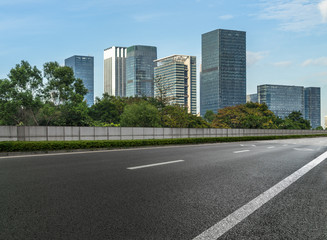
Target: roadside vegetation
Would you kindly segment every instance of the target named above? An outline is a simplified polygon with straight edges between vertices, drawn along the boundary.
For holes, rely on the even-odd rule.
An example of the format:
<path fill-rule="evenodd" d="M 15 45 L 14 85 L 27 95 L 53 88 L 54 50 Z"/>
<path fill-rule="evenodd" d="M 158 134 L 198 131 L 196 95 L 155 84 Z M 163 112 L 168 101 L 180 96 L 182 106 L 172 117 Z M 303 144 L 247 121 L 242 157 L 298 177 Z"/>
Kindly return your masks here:
<path fill-rule="evenodd" d="M 301 112 L 293 112 L 287 118 L 282 119 L 274 115 L 265 104 L 251 103 L 220 109 L 216 115 L 213 111 L 208 111 L 203 118 L 188 112 L 186 108 L 178 105 L 169 104 L 170 99 L 166 96 L 167 92 L 164 87 L 160 88 L 160 79 L 154 80 L 160 93 L 158 97 L 116 97 L 105 94 L 100 98 L 95 98 L 95 104 L 89 107 L 84 99 L 87 91 L 81 79 L 75 78 L 71 67 L 61 66 L 56 62 L 44 63 L 42 71 L 32 66 L 25 60 L 11 69 L 7 79 L 0 79 L 0 125 L 51 126 L 85 126 L 138 127 L 163 127 L 186 128 L 227 128 L 272 129 L 311 129 L 310 121 L 303 119 Z"/>

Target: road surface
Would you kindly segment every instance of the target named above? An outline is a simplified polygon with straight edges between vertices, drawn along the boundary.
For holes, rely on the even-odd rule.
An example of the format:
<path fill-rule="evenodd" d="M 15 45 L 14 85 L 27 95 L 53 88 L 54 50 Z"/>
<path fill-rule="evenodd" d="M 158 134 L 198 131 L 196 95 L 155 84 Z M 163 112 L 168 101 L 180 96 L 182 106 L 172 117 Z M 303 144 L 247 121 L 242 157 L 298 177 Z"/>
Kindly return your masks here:
<path fill-rule="evenodd" d="M 0 162 L 0 239 L 157 239 L 258 239 L 327 239 L 327 163 L 326 158 L 327 138 L 300 139 L 246 142 L 143 148 L 122 150 L 1 157 Z"/>

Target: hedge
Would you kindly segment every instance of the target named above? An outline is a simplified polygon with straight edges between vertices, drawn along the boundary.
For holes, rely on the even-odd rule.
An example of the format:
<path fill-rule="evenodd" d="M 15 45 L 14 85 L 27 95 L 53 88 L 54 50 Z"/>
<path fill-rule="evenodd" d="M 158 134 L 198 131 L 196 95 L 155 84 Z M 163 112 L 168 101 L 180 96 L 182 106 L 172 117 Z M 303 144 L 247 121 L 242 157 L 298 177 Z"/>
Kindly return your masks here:
<path fill-rule="evenodd" d="M 217 143 L 224 142 L 252 141 L 257 140 L 265 140 L 284 139 L 297 138 L 320 137 L 327 137 L 327 133 L 326 135 L 297 135 L 275 136 L 260 136 L 238 137 L 227 137 L 205 138 L 192 138 L 170 139 L 157 139 L 135 140 L 115 140 L 83 141 L 47 141 L 21 142 L 23 141 L 0 142 L 0 152 L 27 152 L 50 151 L 65 150 L 88 149 L 90 150 L 95 149 L 102 149 L 125 148 L 131 147 L 150 146 L 168 145 L 185 144 Z"/>

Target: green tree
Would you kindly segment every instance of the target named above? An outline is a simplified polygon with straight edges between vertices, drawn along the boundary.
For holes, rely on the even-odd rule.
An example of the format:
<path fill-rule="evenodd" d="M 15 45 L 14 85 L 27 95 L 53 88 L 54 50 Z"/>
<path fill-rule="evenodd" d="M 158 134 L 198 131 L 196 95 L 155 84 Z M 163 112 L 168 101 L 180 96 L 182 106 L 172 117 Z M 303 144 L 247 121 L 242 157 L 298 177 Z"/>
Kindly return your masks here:
<path fill-rule="evenodd" d="M 120 125 L 123 127 L 160 127 L 160 121 L 158 109 L 149 103 L 145 101 L 141 101 L 141 102 L 128 105 L 124 108 L 124 111 L 121 117 Z"/>
<path fill-rule="evenodd" d="M 43 85 L 42 78 L 42 73 L 35 66 L 33 67 L 26 61 L 21 61 L 21 63 L 16 65 L 15 68 L 11 69 L 7 79 L 0 80 L 0 116 L 2 124 L 11 125 L 39 125 L 39 120 L 37 116 L 39 111 L 42 106 L 42 89 Z"/>
<path fill-rule="evenodd" d="M 177 105 L 170 105 L 166 106 L 163 110 L 163 121 L 162 125 L 165 127 L 180 128 L 197 128 L 208 127 L 209 125 L 202 118 L 187 112 L 186 108 L 176 104 Z"/>
<path fill-rule="evenodd" d="M 213 119 L 214 121 L 215 116 L 214 112 L 211 110 L 207 110 L 204 116 L 204 118 L 208 123 L 212 123 Z"/>
<path fill-rule="evenodd" d="M 286 117 L 282 124 L 280 124 L 280 128 L 283 129 L 311 129 L 310 122 L 309 120 L 305 120 L 302 116 L 302 113 L 299 111 L 293 111 L 293 112 L 289 114 L 290 115 Z"/>
<path fill-rule="evenodd" d="M 93 121 L 105 123 L 109 124 L 111 123 L 118 124 L 120 121 L 120 117 L 124 110 L 125 105 L 126 107 L 126 103 L 123 98 L 113 96 L 109 96 L 109 94 L 105 93 L 101 99 L 100 98 L 96 98 L 95 104 L 91 106 L 89 112 L 90 116 L 93 120 Z"/>
<path fill-rule="evenodd" d="M 227 107 L 219 110 L 212 123 L 212 126 L 218 128 L 233 128 L 266 129 L 274 129 L 278 128 L 278 126 L 281 120 L 277 117 L 268 108 L 266 104 L 253 103 L 248 103 L 231 107 Z"/>

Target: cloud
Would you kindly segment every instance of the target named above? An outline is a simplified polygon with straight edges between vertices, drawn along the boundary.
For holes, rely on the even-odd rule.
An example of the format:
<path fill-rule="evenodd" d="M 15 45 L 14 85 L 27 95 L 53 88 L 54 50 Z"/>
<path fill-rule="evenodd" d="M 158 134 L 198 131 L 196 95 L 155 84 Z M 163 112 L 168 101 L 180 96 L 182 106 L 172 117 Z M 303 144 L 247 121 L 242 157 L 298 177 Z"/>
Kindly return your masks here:
<path fill-rule="evenodd" d="M 234 18 L 234 16 L 232 15 L 223 15 L 219 17 L 221 20 L 229 20 Z"/>
<path fill-rule="evenodd" d="M 255 52 L 247 51 L 246 53 L 247 61 L 246 59 L 247 63 L 248 68 L 249 67 L 254 65 L 259 61 L 268 55 L 268 52 Z"/>
<path fill-rule="evenodd" d="M 319 3 L 318 7 L 320 11 L 323 21 L 325 24 L 327 21 L 327 0 L 323 0 L 323 1 Z"/>
<path fill-rule="evenodd" d="M 305 60 L 302 64 L 303 67 L 304 65 L 304 67 L 312 65 L 313 66 L 327 66 L 327 57 L 319 57 L 321 58 L 313 59 L 309 59 Z"/>
<path fill-rule="evenodd" d="M 292 65 L 292 62 L 290 61 L 283 61 L 279 62 L 273 63 L 274 66 L 279 67 L 288 67 Z"/>
<path fill-rule="evenodd" d="M 261 5 L 263 9 L 261 13 L 257 16 L 261 19 L 265 19 L 276 20 L 280 21 L 279 28 L 285 31 L 291 31 L 295 32 L 308 31 L 323 23 L 321 19 L 322 15 L 324 19 L 327 18 L 327 0 L 310 0 L 277 0 L 273 1 L 269 0 L 263 0 Z"/>

